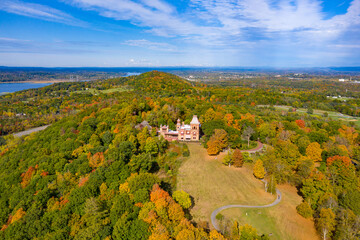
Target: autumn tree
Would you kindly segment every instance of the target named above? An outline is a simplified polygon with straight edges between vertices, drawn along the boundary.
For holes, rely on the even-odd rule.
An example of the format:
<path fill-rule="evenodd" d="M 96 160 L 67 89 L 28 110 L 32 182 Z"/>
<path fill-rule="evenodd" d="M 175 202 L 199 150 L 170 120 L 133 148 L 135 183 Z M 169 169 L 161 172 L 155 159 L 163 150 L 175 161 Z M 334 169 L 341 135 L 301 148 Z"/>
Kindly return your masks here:
<path fill-rule="evenodd" d="M 320 211 L 319 218 L 317 218 L 316 225 L 318 230 L 321 234 L 322 235 L 322 239 L 325 240 L 329 238 L 332 234 L 332 232 L 335 228 L 335 223 L 336 225 L 335 219 L 335 215 L 331 209 L 327 208 L 322 208 Z"/>
<path fill-rule="evenodd" d="M 341 136 L 342 136 L 347 139 L 350 144 L 354 144 L 359 135 L 353 127 L 349 127 L 345 125 L 342 125 L 338 130 Z"/>
<path fill-rule="evenodd" d="M 305 126 L 305 121 L 301 119 L 299 119 L 295 121 L 297 125 L 301 128 L 304 128 Z"/>
<path fill-rule="evenodd" d="M 306 149 L 306 155 L 315 162 L 319 162 L 322 161 L 322 157 L 321 156 L 322 150 L 319 143 L 315 142 L 311 142 Z"/>
<path fill-rule="evenodd" d="M 236 148 L 234 151 L 234 153 L 232 155 L 233 166 L 237 167 L 238 168 L 242 167 L 244 162 L 243 159 L 243 158 L 242 154 L 240 150 Z"/>
<path fill-rule="evenodd" d="M 92 157 L 90 151 L 88 154 L 89 166 L 93 168 L 96 168 L 101 166 L 104 165 L 105 161 L 105 158 L 103 152 L 99 152 L 95 153 Z"/>
<path fill-rule="evenodd" d="M 253 171 L 254 176 L 259 179 L 263 179 L 265 176 L 265 168 L 264 168 L 262 160 L 258 159 L 260 160 L 257 160 L 254 166 Z"/>
<path fill-rule="evenodd" d="M 210 138 L 207 144 L 208 145 L 208 149 L 207 150 L 209 155 L 215 155 L 219 153 L 222 149 L 228 146 L 228 139 L 227 132 L 223 129 L 216 129 L 215 128 L 214 133 Z"/>
<path fill-rule="evenodd" d="M 22 209 L 24 208 L 20 208 L 15 212 L 14 216 L 12 216 L 10 223 L 11 224 L 19 220 L 26 215 L 26 212 Z"/>
<path fill-rule="evenodd" d="M 224 120 L 226 122 L 227 126 L 231 126 L 233 124 L 234 118 L 232 114 L 230 113 L 226 114 L 225 113 Z"/>

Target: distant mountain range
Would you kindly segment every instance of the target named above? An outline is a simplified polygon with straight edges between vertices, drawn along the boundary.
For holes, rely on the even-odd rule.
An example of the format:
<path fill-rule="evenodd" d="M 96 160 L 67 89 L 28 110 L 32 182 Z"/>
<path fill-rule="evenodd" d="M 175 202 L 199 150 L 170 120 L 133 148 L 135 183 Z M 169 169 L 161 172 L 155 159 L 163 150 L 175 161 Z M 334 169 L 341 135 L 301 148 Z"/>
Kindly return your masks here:
<path fill-rule="evenodd" d="M 193 71 L 214 72 L 239 72 L 244 73 L 248 72 L 269 73 L 305 73 L 309 74 L 330 75 L 344 74 L 357 75 L 360 71 L 360 66 L 356 67 L 323 67 L 301 68 L 286 68 L 264 67 L 194 67 L 190 66 L 186 67 L 56 67 L 52 68 L 44 67 L 14 67 L 0 66 L 0 71 L 14 71 L 37 72 L 65 72 L 69 73 L 78 72 L 102 72 L 115 73 L 134 72 L 141 73 L 148 72 L 152 70 L 156 70 L 166 72 L 189 72 Z"/>

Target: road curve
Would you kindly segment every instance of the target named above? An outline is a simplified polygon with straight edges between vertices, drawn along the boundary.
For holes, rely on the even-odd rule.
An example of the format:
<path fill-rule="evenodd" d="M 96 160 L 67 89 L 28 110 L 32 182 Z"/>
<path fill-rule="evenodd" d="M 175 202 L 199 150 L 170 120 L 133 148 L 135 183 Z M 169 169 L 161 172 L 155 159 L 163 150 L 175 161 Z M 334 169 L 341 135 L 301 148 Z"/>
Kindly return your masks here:
<path fill-rule="evenodd" d="M 257 205 L 251 206 L 253 205 L 226 205 L 219 208 L 218 208 L 212 212 L 211 217 L 211 222 L 214 228 L 218 231 L 220 231 L 220 229 L 216 221 L 216 215 L 223 210 L 231 208 L 265 208 L 274 206 L 278 204 L 281 200 L 282 196 L 281 192 L 277 189 L 276 188 L 277 197 L 275 201 L 270 204 L 264 205 Z"/>
<path fill-rule="evenodd" d="M 262 151 L 263 147 L 264 147 L 263 143 L 262 143 L 259 141 L 257 141 L 258 144 L 256 148 L 251 149 L 247 150 L 241 150 L 241 152 L 255 153 L 261 151 Z"/>
<path fill-rule="evenodd" d="M 16 137 L 20 137 L 31 134 L 31 133 L 40 131 L 45 129 L 51 125 L 46 125 L 44 126 L 38 127 L 26 130 L 21 132 L 14 133 L 12 134 Z"/>

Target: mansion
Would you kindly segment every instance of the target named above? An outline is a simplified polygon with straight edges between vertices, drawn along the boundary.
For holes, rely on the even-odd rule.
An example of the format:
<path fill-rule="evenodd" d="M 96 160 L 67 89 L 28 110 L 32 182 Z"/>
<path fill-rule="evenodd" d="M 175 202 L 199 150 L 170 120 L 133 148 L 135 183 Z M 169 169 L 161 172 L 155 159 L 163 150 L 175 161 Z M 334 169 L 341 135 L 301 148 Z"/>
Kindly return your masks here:
<path fill-rule="evenodd" d="M 185 125 L 183 121 L 181 125 L 181 123 L 180 119 L 177 120 L 176 131 L 172 130 L 170 130 L 168 126 L 160 126 L 159 134 L 161 134 L 166 140 L 171 141 L 179 140 L 180 141 L 199 141 L 200 125 L 200 123 L 196 115 L 194 115 L 191 122 L 190 121 L 190 125 Z"/>

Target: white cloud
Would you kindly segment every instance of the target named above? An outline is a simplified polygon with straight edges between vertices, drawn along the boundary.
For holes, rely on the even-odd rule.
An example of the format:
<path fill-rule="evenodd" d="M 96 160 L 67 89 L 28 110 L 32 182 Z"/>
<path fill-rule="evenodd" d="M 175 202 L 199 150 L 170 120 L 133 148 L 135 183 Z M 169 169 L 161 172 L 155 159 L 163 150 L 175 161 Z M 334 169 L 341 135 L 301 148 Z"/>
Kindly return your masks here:
<path fill-rule="evenodd" d="M 151 49 L 151 50 L 164 51 L 172 52 L 177 51 L 175 46 L 171 45 L 171 44 L 159 42 L 155 42 L 144 39 L 140 39 L 138 40 L 128 40 L 123 43 L 126 44 L 126 45 L 139 47 Z"/>
<path fill-rule="evenodd" d="M 316 43 L 336 38 L 351 25 L 359 24 L 360 0 L 353 0 L 346 14 L 336 16 L 330 19 L 325 19 L 323 14 L 320 0 L 285 0 L 281 1 L 265 0 L 190 0 L 189 10 L 184 13 L 179 13 L 176 8 L 163 0 L 121 0 L 64 0 L 85 9 L 98 11 L 100 15 L 118 20 L 127 20 L 138 26 L 145 27 L 145 31 L 161 36 L 172 37 L 180 37 L 184 40 L 199 44 L 217 46 L 237 46 L 239 41 L 243 44 L 250 44 L 255 41 L 267 39 L 272 42 L 277 38 L 288 39 L 294 42 L 310 42 L 314 39 Z"/>
<path fill-rule="evenodd" d="M 48 21 L 62 23 L 70 25 L 79 26 L 85 26 L 86 24 L 82 21 L 75 18 L 68 14 L 56 9 L 43 5 L 31 3 L 22 2 L 17 0 L 2 0 L 2 3 L 0 3 L 0 10 L 19 15 L 40 19 Z"/>

